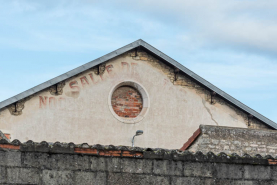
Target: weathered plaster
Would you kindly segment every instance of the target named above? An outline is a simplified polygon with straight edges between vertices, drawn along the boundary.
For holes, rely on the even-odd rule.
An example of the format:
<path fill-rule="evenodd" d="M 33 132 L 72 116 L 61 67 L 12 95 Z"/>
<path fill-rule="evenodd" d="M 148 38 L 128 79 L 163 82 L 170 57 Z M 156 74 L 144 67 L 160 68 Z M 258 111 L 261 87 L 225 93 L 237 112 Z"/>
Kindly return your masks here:
<path fill-rule="evenodd" d="M 21 140 L 22 142 L 31 139 L 35 141 L 41 141 L 46 140 L 51 142 L 58 141 L 81 143 L 86 142 L 93 144 L 100 143 L 100 144 L 131 145 L 131 139 L 137 130 L 144 130 L 144 134 L 136 138 L 136 145 L 145 147 L 179 148 L 199 126 L 201 124 L 216 125 L 246 128 L 248 124 L 243 113 L 226 103 L 218 103 L 220 99 L 216 98 L 215 103 L 211 104 L 210 92 L 205 89 L 182 74 L 178 73 L 172 68 L 161 62 L 144 52 L 136 51 L 119 56 L 113 59 L 92 69 L 66 80 L 62 89 L 63 93 L 58 96 L 51 94 L 48 90 L 38 93 L 31 99 L 25 102 L 23 114 L 16 116 L 11 115 L 7 109 L 2 110 L 0 117 L 0 128 L 11 134 L 12 138 Z M 143 120 L 135 124 L 125 124 L 116 119 L 109 110 L 108 96 L 114 86 L 123 81 L 134 81 L 140 83 L 147 91 L 151 100 L 151 105 L 148 113 Z"/>

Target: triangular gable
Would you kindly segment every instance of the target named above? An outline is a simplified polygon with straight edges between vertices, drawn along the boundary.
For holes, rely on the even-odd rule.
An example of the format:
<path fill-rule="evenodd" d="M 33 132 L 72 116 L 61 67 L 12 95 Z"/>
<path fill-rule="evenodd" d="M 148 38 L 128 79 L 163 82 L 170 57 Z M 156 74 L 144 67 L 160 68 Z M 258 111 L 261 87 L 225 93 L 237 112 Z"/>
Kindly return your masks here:
<path fill-rule="evenodd" d="M 182 72 L 206 88 L 210 91 L 212 95 L 215 95 L 220 97 L 246 113 L 251 117 L 254 117 L 272 128 L 277 129 L 277 124 L 245 105 L 231 96 L 199 76 L 168 56 L 144 41 L 140 39 L 136 41 L 114 51 L 101 57 L 83 65 L 70 71 L 50 80 L 32 88 L 15 96 L 1 102 L 0 103 L 0 110 L 10 105 L 23 100 L 41 91 L 59 83 L 67 79 L 85 71 L 100 64 L 118 56 L 133 49 L 138 48 L 144 49 L 152 54 L 156 57 L 169 64 Z"/>

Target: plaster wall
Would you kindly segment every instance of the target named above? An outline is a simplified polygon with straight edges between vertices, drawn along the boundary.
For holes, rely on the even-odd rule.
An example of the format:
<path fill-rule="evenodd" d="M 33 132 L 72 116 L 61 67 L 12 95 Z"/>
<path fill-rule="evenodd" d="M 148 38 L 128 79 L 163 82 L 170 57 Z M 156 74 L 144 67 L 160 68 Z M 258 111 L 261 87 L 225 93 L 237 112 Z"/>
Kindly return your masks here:
<path fill-rule="evenodd" d="M 24 104 L 23 114 L 16 116 L 12 115 L 7 107 L 0 112 L 0 129 L 5 133 L 10 133 L 12 139 L 18 139 L 22 142 L 31 140 L 39 142 L 45 140 L 52 142 L 58 141 L 63 142 L 85 143 L 96 144 L 131 145 L 131 139 L 137 130 L 144 130 L 144 135 L 135 138 L 135 145 L 142 147 L 156 147 L 172 149 L 179 148 L 185 143 L 195 130 L 197 130 L 200 124 L 225 126 L 246 128 L 247 124 L 245 118 L 231 107 L 225 104 L 211 104 L 206 94 L 192 87 L 180 84 L 183 77 L 180 74 L 178 80 L 174 81 L 172 75 L 172 69 L 159 64 L 152 59 L 148 60 L 141 57 L 135 57 L 131 54 L 124 54 L 106 63 L 104 73 L 100 75 L 95 74 L 96 68 L 87 71 L 65 81 L 62 95 L 51 95 L 48 89 L 35 95 Z M 148 94 L 150 102 L 150 106 L 144 118 L 139 122 L 135 124 L 123 123 L 116 119 L 109 108 L 108 98 L 113 87 L 123 81 L 132 81 L 140 84 Z"/>

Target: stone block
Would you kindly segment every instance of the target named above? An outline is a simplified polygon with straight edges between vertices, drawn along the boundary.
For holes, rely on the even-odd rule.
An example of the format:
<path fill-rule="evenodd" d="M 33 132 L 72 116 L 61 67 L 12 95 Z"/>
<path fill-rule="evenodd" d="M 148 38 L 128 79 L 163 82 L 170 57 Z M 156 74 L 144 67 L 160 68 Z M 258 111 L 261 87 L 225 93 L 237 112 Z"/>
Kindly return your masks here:
<path fill-rule="evenodd" d="M 239 145 L 240 147 L 241 143 L 240 141 L 233 141 L 234 146 L 235 145 Z"/>
<path fill-rule="evenodd" d="M 214 177 L 219 178 L 237 179 L 241 179 L 243 177 L 243 173 L 244 169 L 242 165 L 227 164 L 221 163 L 218 163 L 214 164 L 214 166 L 215 171 L 214 172 Z"/>
<path fill-rule="evenodd" d="M 123 158 L 121 164 L 122 172 L 129 173 L 152 173 L 152 160 L 138 159 L 127 158 Z"/>
<path fill-rule="evenodd" d="M 107 171 L 110 172 L 120 172 L 121 170 L 121 158 L 105 158 L 107 166 Z"/>
<path fill-rule="evenodd" d="M 107 158 L 103 157 L 97 157 L 91 156 L 89 159 L 91 164 L 90 169 L 94 171 L 103 171 L 116 172 L 120 172 L 121 170 L 121 158 L 116 158 L 110 157 Z"/>
<path fill-rule="evenodd" d="M 49 154 L 51 155 L 44 153 L 28 153 L 24 155 L 23 160 L 24 165 L 36 167 L 44 169 L 63 170 L 86 170 L 90 169 L 90 162 L 89 158 L 90 156 L 75 155 L 61 154 Z"/>
<path fill-rule="evenodd" d="M 62 185 L 66 185 L 75 184 L 74 181 L 74 176 L 73 172 L 69 171 L 65 171 L 47 170 L 43 170 L 42 175 L 42 180 L 44 185 L 58 185 L 56 184 Z"/>
<path fill-rule="evenodd" d="M 108 184 L 119 185 L 168 185 L 170 184 L 170 180 L 169 177 L 158 176 L 148 175 L 139 174 L 121 173 L 109 173 L 108 178 Z"/>
<path fill-rule="evenodd" d="M 91 165 L 91 170 L 96 171 L 106 171 L 107 167 L 106 166 L 106 158 L 100 157 L 95 157 L 93 156 L 89 158 Z"/>
<path fill-rule="evenodd" d="M 169 175 L 179 176 L 183 176 L 183 162 L 181 161 L 169 161 Z"/>
<path fill-rule="evenodd" d="M 169 167 L 169 161 L 167 160 L 154 160 L 153 166 L 153 170 L 154 174 L 161 175 L 169 174 L 169 170 L 168 165 Z"/>
<path fill-rule="evenodd" d="M 7 165 L 10 166 L 21 166 L 21 152 L 17 151 L 10 151 L 6 152 L 6 157 Z"/>
<path fill-rule="evenodd" d="M 6 154 L 5 153 L 7 152 L 3 151 L 0 151 L 0 165 L 6 165 Z"/>
<path fill-rule="evenodd" d="M 7 168 L 7 183 L 24 184 L 38 184 L 40 181 L 40 172 L 38 169 L 28 168 Z"/>
<path fill-rule="evenodd" d="M 277 181 L 277 166 L 272 166 L 272 178 L 270 179 L 275 180 Z"/>
<path fill-rule="evenodd" d="M 219 144 L 219 140 L 213 139 L 212 140 L 212 144 L 216 144 L 215 145 Z"/>
<path fill-rule="evenodd" d="M 271 178 L 270 167 L 270 166 L 253 165 L 245 165 L 244 168 L 244 178 L 246 179 L 250 179 L 265 180 L 269 180 Z"/>
<path fill-rule="evenodd" d="M 221 179 L 217 179 L 216 181 L 215 179 L 213 184 L 218 185 L 261 185 L 265 183 L 267 185 L 271 185 L 269 184 L 261 181 L 259 182 L 260 181 L 255 181 L 241 180 L 237 180 Z"/>
<path fill-rule="evenodd" d="M 17 151 L 0 151 L 0 165 L 11 166 L 19 166 L 17 167 L 21 166 L 21 152 Z"/>
<path fill-rule="evenodd" d="M 193 162 L 195 163 L 187 162 L 184 165 L 184 176 L 202 177 L 212 177 L 213 175 L 213 169 L 214 167 L 212 163 L 199 163 Z"/>
<path fill-rule="evenodd" d="M 87 170 L 91 168 L 90 159 L 91 156 L 83 155 L 74 155 L 73 158 L 73 162 L 72 162 L 73 164 L 71 165 L 71 169 L 78 170 Z"/>
<path fill-rule="evenodd" d="M 200 140 L 200 144 L 210 144 L 211 142 L 209 138 L 202 138 L 204 139 Z"/>
<path fill-rule="evenodd" d="M 0 167 L 0 183 L 5 183 L 6 182 L 6 178 L 7 174 L 6 167 Z"/>
<path fill-rule="evenodd" d="M 177 161 L 161 160 L 154 160 L 153 166 L 153 170 L 154 174 L 161 175 L 182 175 L 183 171 L 183 163 L 181 161 Z"/>
<path fill-rule="evenodd" d="M 261 181 L 259 185 L 264 185 L 262 184 L 271 185 L 277 185 L 277 181 Z"/>
<path fill-rule="evenodd" d="M 250 145 L 249 144 L 248 142 L 244 142 L 243 141 L 242 146 L 246 147 Z"/>
<path fill-rule="evenodd" d="M 42 169 L 46 168 L 50 168 L 50 165 L 48 160 L 49 154 L 45 153 L 25 152 L 27 153 L 22 153 L 22 166 L 25 167 L 29 167 L 42 168 Z"/>
<path fill-rule="evenodd" d="M 63 154 L 51 154 L 48 159 L 49 165 L 50 165 L 50 169 L 57 170 L 74 170 L 75 168 L 74 169 L 75 164 L 74 157 L 73 155 Z"/>
<path fill-rule="evenodd" d="M 75 184 L 90 185 L 96 185 L 94 184 L 101 185 L 106 185 L 107 183 L 107 177 L 106 173 L 102 172 L 76 172 L 75 175 Z"/>
<path fill-rule="evenodd" d="M 208 185 L 212 185 L 213 180 L 211 179 L 204 179 L 193 177 L 173 177 L 171 183 L 171 184 L 178 185 L 198 185 L 203 184 Z"/>

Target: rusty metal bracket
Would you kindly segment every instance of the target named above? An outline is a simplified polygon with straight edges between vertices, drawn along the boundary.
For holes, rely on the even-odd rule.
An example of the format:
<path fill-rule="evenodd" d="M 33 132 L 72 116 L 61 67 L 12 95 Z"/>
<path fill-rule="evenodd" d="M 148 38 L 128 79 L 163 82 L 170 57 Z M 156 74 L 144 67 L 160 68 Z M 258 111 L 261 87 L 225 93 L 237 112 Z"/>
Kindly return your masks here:
<path fill-rule="evenodd" d="M 174 82 L 177 81 L 179 72 L 180 70 L 177 68 L 175 68 L 174 71 Z"/>
<path fill-rule="evenodd" d="M 246 126 L 250 126 L 253 118 L 253 115 L 250 114 L 246 117 L 248 117 L 248 125 Z"/>
<path fill-rule="evenodd" d="M 214 92 L 211 92 L 211 102 L 209 103 L 214 104 L 217 102 L 215 100 L 216 92 L 212 91 Z"/>
<path fill-rule="evenodd" d="M 20 100 L 22 101 L 19 101 L 9 106 L 8 109 L 10 111 L 11 115 L 18 116 L 22 114 L 22 110 L 24 109 L 24 105 L 25 101 L 24 100 Z"/>
<path fill-rule="evenodd" d="M 63 93 L 63 87 L 65 86 L 65 82 L 61 82 L 59 83 L 54 85 L 49 88 L 50 94 L 56 96 L 64 94 Z"/>

